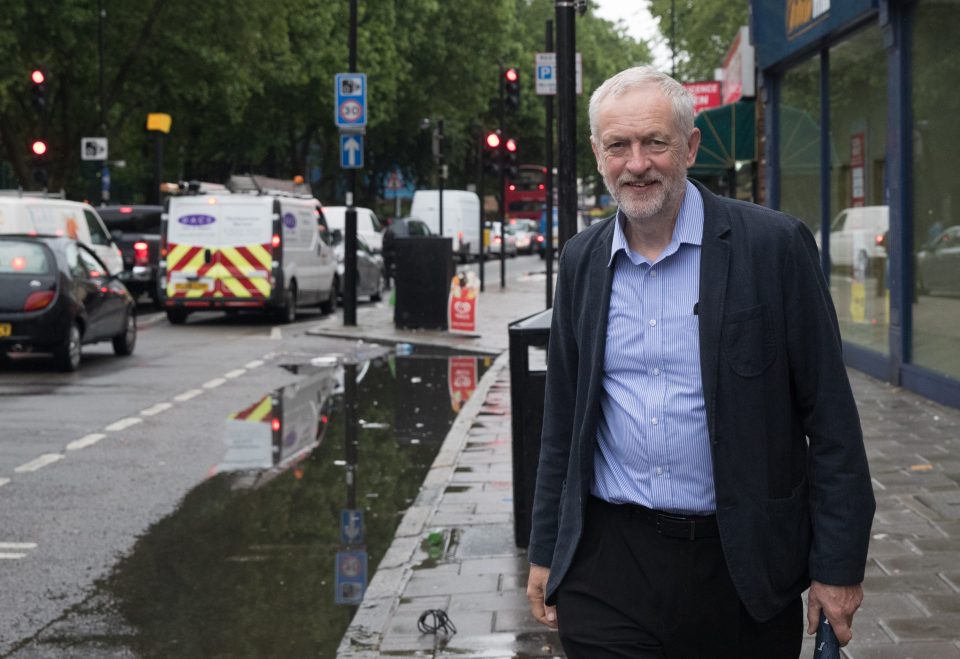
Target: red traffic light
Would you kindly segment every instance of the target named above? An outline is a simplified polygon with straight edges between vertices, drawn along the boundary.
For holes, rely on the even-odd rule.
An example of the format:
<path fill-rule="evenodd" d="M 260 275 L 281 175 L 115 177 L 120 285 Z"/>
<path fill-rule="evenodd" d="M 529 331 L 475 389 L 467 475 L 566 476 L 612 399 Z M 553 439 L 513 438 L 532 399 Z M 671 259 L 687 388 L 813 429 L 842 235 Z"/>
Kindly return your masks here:
<path fill-rule="evenodd" d="M 500 135 L 496 132 L 489 132 L 485 138 L 485 143 L 487 147 L 491 149 L 495 149 L 499 148 L 501 143 L 501 139 Z"/>
<path fill-rule="evenodd" d="M 42 156 L 47 152 L 48 148 L 46 142 L 42 140 L 34 140 L 31 145 L 31 150 L 34 155 L 38 156 Z"/>
<path fill-rule="evenodd" d="M 506 151 L 513 153 L 517 152 L 518 147 L 515 139 L 509 137 L 504 144 Z"/>
<path fill-rule="evenodd" d="M 45 75 L 42 70 L 38 69 L 34 69 L 31 73 L 31 80 L 33 84 L 40 85 L 45 82 Z"/>
<path fill-rule="evenodd" d="M 514 68 L 508 68 L 504 74 L 505 79 L 509 82 L 516 82 L 519 76 L 517 70 Z"/>

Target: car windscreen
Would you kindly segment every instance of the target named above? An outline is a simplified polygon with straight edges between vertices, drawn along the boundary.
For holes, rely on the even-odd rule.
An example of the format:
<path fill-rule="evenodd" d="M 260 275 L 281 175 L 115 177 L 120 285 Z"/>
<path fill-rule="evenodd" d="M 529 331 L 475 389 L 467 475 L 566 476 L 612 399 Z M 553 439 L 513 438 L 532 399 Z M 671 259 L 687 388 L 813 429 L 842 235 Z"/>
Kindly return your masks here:
<path fill-rule="evenodd" d="M 42 245 L 34 242 L 19 240 L 0 240 L 0 274 L 14 274 L 33 275 L 50 274 L 54 267 L 52 253 Z"/>
<path fill-rule="evenodd" d="M 110 231 L 117 231 L 143 233 L 160 234 L 161 210 L 142 211 L 134 209 L 105 210 L 101 209 L 99 214 Z"/>

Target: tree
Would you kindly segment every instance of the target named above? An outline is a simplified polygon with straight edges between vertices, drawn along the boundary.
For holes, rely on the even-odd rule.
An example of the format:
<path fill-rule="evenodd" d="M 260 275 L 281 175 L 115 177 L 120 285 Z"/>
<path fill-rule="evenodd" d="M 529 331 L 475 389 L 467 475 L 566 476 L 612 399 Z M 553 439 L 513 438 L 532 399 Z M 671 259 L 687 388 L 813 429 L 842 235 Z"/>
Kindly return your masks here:
<path fill-rule="evenodd" d="M 660 31 L 669 42 L 672 33 L 675 37 L 676 65 L 676 76 L 680 81 L 689 82 L 714 79 L 714 70 L 723 66 L 723 60 L 738 29 L 749 22 L 749 0 L 659 0 L 650 0 L 650 12 L 659 21 Z"/>

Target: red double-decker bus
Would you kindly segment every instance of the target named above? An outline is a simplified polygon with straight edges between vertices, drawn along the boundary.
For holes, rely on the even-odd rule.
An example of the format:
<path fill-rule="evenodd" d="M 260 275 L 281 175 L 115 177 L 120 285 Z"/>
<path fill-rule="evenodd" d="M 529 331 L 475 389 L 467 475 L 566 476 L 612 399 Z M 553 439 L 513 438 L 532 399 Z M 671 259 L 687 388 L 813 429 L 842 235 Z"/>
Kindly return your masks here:
<path fill-rule="evenodd" d="M 514 179 L 507 181 L 504 192 L 504 207 L 507 220 L 514 219 L 528 219 L 539 220 L 546 203 L 546 168 L 540 165 L 526 164 L 518 166 L 518 176 Z"/>

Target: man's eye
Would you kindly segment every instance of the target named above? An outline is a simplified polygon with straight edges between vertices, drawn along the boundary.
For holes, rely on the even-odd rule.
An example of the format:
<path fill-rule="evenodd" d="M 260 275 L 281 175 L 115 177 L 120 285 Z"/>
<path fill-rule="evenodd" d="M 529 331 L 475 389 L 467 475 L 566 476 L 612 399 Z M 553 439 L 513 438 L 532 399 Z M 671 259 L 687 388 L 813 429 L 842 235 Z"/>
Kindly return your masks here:
<path fill-rule="evenodd" d="M 650 140 L 647 145 L 648 149 L 655 152 L 660 152 L 665 151 L 668 147 L 668 143 L 662 140 Z"/>

